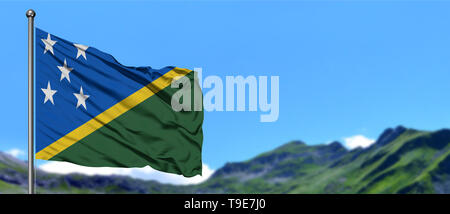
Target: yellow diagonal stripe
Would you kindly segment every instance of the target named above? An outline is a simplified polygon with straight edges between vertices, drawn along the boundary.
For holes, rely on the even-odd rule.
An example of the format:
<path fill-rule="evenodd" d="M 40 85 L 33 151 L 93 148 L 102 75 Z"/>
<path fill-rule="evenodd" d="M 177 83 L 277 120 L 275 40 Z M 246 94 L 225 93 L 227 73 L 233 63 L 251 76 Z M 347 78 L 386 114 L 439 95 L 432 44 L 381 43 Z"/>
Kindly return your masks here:
<path fill-rule="evenodd" d="M 177 77 L 184 76 L 192 71 L 188 69 L 175 68 L 137 91 L 90 120 L 48 146 L 40 151 L 36 155 L 37 159 L 49 160 L 56 155 L 87 136 L 107 124 L 121 115 L 170 85 L 173 79 Z"/>

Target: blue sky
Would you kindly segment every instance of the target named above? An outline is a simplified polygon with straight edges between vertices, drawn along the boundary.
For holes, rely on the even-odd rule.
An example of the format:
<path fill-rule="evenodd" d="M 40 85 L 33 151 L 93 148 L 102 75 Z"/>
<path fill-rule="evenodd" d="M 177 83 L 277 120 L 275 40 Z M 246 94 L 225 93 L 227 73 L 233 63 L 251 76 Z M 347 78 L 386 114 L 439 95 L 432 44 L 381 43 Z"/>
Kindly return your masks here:
<path fill-rule="evenodd" d="M 398 125 L 428 130 L 449 127 L 450 81 L 450 2 L 404 1 L 323 1 L 319 2 L 307 1 L 219 1 L 120 2 L 90 1 L 74 2 L 38 1 L 0 2 L 0 20 L 1 25 L 0 78 L 1 103 L 0 108 L 0 150 L 20 149 L 26 151 L 27 137 L 27 23 L 25 12 L 29 7 L 37 11 L 36 26 L 65 39 L 95 47 L 116 57 L 124 65 L 161 67 L 169 65 L 188 68 L 203 67 L 203 76 L 214 75 L 224 77 L 228 75 L 276 75 L 280 77 L 280 113 L 278 121 L 273 123 L 259 123 L 260 112 L 205 112 L 203 161 L 213 169 L 217 169 L 227 162 L 244 160 L 293 140 L 302 140 L 310 144 L 324 143 L 361 134 L 373 140 L 386 128 Z"/>

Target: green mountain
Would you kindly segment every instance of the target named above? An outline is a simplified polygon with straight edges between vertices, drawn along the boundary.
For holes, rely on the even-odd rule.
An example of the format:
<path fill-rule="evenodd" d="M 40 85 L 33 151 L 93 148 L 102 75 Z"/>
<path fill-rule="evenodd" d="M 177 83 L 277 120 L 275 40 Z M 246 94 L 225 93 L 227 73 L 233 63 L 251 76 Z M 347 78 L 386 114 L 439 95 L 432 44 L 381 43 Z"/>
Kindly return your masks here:
<path fill-rule="evenodd" d="M 400 126 L 394 129 L 386 129 L 373 145 L 365 149 L 360 148 L 348 151 L 340 143 L 335 142 L 328 145 L 308 146 L 301 142 L 292 142 L 245 162 L 239 163 L 231 163 L 218 170 L 209 180 L 199 186 L 200 192 L 225 192 L 229 193 L 246 192 L 285 193 L 450 193 L 450 130 L 445 129 L 434 132 L 419 131 L 405 128 Z"/>
<path fill-rule="evenodd" d="M 230 163 L 219 169 L 206 181 L 199 185 L 179 186 L 162 184 L 152 181 L 144 181 L 121 176 L 97 176 L 67 175 L 63 176 L 45 173 L 38 171 L 38 184 L 40 192 L 93 193 L 220 193 L 450 193 L 450 129 L 444 129 L 432 132 L 409 129 L 400 126 L 394 129 L 386 129 L 372 146 L 364 149 L 360 148 L 347 151 L 339 142 L 334 142 L 327 145 L 319 145 L 309 146 L 299 141 L 291 142 L 244 162 Z M 11 157 L 0 154 L 0 192 L 23 192 L 26 186 L 26 164 Z"/>
<path fill-rule="evenodd" d="M 36 189 L 37 193 L 144 193 L 187 193 L 188 187 L 180 187 L 173 185 L 162 184 L 155 181 L 146 181 L 123 176 L 87 176 L 79 174 L 74 174 L 62 175 L 47 173 L 41 170 L 36 170 Z M 27 163 L 4 153 L 0 152 L 0 193 L 26 193 L 27 189 L 28 181 Z"/>

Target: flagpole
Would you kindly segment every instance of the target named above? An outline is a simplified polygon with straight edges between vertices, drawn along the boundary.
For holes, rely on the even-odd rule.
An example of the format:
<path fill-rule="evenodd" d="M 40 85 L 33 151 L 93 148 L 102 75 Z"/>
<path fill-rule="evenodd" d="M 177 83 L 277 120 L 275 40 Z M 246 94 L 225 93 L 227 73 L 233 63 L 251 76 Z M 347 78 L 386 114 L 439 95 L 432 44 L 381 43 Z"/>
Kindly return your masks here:
<path fill-rule="evenodd" d="M 35 180 L 34 157 L 34 71 L 33 73 L 34 64 L 34 18 L 36 14 L 34 10 L 30 9 L 26 11 L 26 16 L 28 19 L 28 194 L 35 194 Z"/>

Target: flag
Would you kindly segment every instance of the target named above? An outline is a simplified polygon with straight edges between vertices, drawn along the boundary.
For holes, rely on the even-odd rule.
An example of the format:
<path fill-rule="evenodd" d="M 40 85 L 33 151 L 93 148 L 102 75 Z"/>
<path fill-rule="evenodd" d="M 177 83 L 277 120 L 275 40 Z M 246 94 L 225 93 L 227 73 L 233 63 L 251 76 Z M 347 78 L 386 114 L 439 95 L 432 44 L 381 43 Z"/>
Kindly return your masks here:
<path fill-rule="evenodd" d="M 130 67 L 122 65 L 110 55 L 85 44 L 73 43 L 36 28 L 35 40 L 36 72 L 35 84 L 36 138 L 36 159 L 64 161 L 86 166 L 99 167 L 139 167 L 150 166 L 156 170 L 183 175 L 189 177 L 202 173 L 201 151 L 203 138 L 202 128 L 203 118 L 203 109 L 193 105 L 199 102 L 193 99 L 201 97 L 201 92 L 196 94 L 200 89 L 195 72 L 190 70 L 174 67 L 166 67 L 159 69 L 148 67 Z M 182 89 L 184 84 L 173 87 L 173 80 L 188 80 L 185 84 L 191 86 L 190 95 L 179 100 L 180 105 L 195 106 L 189 109 L 173 109 L 173 95 Z M 187 99 L 192 99 L 190 105 Z"/>

